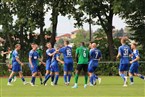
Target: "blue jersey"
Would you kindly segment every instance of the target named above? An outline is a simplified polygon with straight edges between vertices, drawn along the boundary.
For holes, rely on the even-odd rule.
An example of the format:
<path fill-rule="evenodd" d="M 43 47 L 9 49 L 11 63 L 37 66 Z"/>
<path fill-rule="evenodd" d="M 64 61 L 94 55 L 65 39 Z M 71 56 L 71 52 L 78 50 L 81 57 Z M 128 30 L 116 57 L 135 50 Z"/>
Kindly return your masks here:
<path fill-rule="evenodd" d="M 38 62 L 39 55 L 37 51 L 31 50 L 29 53 L 29 58 L 31 58 L 32 64 L 35 66 L 39 65 L 37 64 Z"/>
<path fill-rule="evenodd" d="M 48 49 L 46 50 L 47 60 L 51 61 L 52 60 L 52 56 L 49 56 L 49 54 L 51 54 L 55 52 L 55 49 L 53 47 L 52 49 Z"/>
<path fill-rule="evenodd" d="M 98 58 L 99 60 L 102 56 L 101 51 L 99 49 L 95 48 L 96 49 L 91 49 L 90 52 L 90 59 L 93 60 L 97 60 L 98 62 Z"/>
<path fill-rule="evenodd" d="M 120 63 L 121 64 L 129 64 L 129 56 L 132 52 L 129 46 L 127 45 L 123 45 L 119 47 L 118 52 L 118 54 L 119 52 L 121 56 Z"/>
<path fill-rule="evenodd" d="M 72 53 L 72 48 L 68 46 L 62 48 L 58 51 L 63 54 L 65 64 L 66 63 L 73 62 Z"/>
<path fill-rule="evenodd" d="M 57 53 L 53 56 L 52 61 L 53 62 L 57 62 L 58 64 L 57 58 L 60 57 L 60 54 Z"/>
<path fill-rule="evenodd" d="M 19 51 L 15 50 L 12 52 L 12 64 L 19 64 L 16 59 L 17 58 L 19 58 L 18 52 Z"/>
<path fill-rule="evenodd" d="M 137 50 L 133 51 L 132 55 L 133 53 L 132 60 L 133 60 L 137 58 L 138 56 L 139 58 L 139 52 L 140 51 Z M 134 61 L 136 62 L 133 62 L 133 64 L 137 64 L 138 65 L 139 64 L 138 61 Z"/>

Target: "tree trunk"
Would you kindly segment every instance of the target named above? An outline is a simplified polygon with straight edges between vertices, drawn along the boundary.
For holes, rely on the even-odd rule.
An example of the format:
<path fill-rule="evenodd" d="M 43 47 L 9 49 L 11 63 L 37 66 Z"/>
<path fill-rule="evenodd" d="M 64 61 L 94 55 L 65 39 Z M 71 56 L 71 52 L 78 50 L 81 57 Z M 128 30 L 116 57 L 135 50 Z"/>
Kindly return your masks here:
<path fill-rule="evenodd" d="M 56 35 L 57 28 L 58 18 L 58 13 L 56 8 L 54 7 L 56 6 L 53 6 L 52 13 L 52 35 L 50 41 L 52 45 L 53 48 L 56 41 L 55 39 Z"/>
<path fill-rule="evenodd" d="M 115 60 L 115 52 L 113 51 L 115 51 L 114 47 L 114 43 L 112 34 L 112 30 L 110 30 L 110 32 L 109 30 L 107 34 L 106 32 L 107 36 L 108 44 L 109 52 L 111 60 Z"/>
<path fill-rule="evenodd" d="M 9 34 L 7 34 L 8 41 L 11 49 L 13 49 L 12 42 L 11 38 Z"/>
<path fill-rule="evenodd" d="M 23 54 L 24 56 L 24 50 L 23 45 L 24 47 L 24 42 L 23 29 L 23 25 L 21 25 L 20 28 L 20 35 L 19 36 L 21 48 L 20 53 L 20 60 L 22 57 Z"/>

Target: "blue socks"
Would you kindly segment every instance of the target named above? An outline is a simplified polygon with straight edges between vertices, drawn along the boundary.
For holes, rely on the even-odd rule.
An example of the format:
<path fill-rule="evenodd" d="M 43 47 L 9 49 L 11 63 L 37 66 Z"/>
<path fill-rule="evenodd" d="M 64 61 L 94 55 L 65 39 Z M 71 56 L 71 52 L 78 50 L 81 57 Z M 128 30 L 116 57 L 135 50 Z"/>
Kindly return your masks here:
<path fill-rule="evenodd" d="M 55 75 L 55 79 L 54 83 L 56 86 L 59 78 L 59 75 Z"/>
<path fill-rule="evenodd" d="M 44 83 L 45 84 L 51 76 L 49 73 L 45 78 Z"/>
<path fill-rule="evenodd" d="M 67 76 L 68 75 L 64 74 L 64 82 L 67 83 Z"/>
<path fill-rule="evenodd" d="M 93 80 L 94 76 L 92 75 L 90 78 L 90 83 L 93 84 Z"/>
<path fill-rule="evenodd" d="M 12 80 L 12 78 L 9 78 L 8 81 L 10 84 Z"/>
<path fill-rule="evenodd" d="M 144 79 L 144 76 L 140 75 L 139 77 L 142 79 Z"/>
<path fill-rule="evenodd" d="M 68 82 L 70 82 L 72 74 L 68 74 Z"/>
<path fill-rule="evenodd" d="M 131 83 L 132 82 L 134 82 L 133 77 L 132 75 L 130 78 Z"/>
<path fill-rule="evenodd" d="M 56 76 L 52 75 L 51 78 L 51 82 L 53 82 L 54 81 L 54 77 Z"/>
<path fill-rule="evenodd" d="M 31 83 L 35 84 L 35 77 L 32 76 L 32 78 Z"/>
<path fill-rule="evenodd" d="M 21 78 L 24 83 L 25 81 L 24 77 L 23 76 L 22 78 Z"/>

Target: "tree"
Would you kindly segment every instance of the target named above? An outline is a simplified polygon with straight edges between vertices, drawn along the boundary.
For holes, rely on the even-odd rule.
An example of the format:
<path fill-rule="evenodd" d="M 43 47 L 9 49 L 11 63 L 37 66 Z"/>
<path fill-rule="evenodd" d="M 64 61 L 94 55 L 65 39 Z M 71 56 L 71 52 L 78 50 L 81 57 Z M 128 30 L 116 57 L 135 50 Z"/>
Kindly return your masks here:
<path fill-rule="evenodd" d="M 73 42 L 75 46 L 80 46 L 80 43 L 86 41 L 84 42 L 89 43 L 89 31 L 86 31 L 82 29 L 80 30 L 76 33 L 76 38 L 72 39 L 72 44 Z"/>
<path fill-rule="evenodd" d="M 57 30 L 58 18 L 59 15 L 65 16 L 73 12 L 74 11 L 74 7 L 76 3 L 77 0 L 49 0 L 49 2 L 48 7 L 49 5 L 52 10 L 52 14 L 50 15 L 52 15 L 51 19 L 52 23 L 52 35 L 50 41 L 52 44 L 53 47 L 56 41 L 55 39 Z"/>
<path fill-rule="evenodd" d="M 77 24 L 80 26 L 81 26 L 83 22 L 88 18 L 83 16 L 90 15 L 91 15 L 92 19 L 95 23 L 96 24 L 101 25 L 104 31 L 107 36 L 107 39 L 109 51 L 110 58 L 113 60 L 115 59 L 114 44 L 112 33 L 113 25 L 112 26 L 113 19 L 114 13 L 115 15 L 114 10 L 115 10 L 114 7 L 115 6 L 117 2 L 114 1 L 116 0 L 79 0 L 78 5 L 80 5 L 78 9 L 74 14 L 74 18 L 77 20 Z"/>
<path fill-rule="evenodd" d="M 120 0 L 120 4 L 119 2 L 118 7 L 116 11 L 118 14 L 119 12 L 120 17 L 124 18 L 126 22 L 129 26 L 130 30 L 133 32 L 130 38 L 134 40 L 136 40 L 136 42 L 137 42 L 141 45 L 143 46 L 143 50 L 145 50 L 145 41 L 144 43 L 145 39 L 144 35 L 145 31 L 144 33 L 145 29 L 145 1 L 143 0 L 132 0 L 124 2 L 122 1 L 124 0 Z"/>

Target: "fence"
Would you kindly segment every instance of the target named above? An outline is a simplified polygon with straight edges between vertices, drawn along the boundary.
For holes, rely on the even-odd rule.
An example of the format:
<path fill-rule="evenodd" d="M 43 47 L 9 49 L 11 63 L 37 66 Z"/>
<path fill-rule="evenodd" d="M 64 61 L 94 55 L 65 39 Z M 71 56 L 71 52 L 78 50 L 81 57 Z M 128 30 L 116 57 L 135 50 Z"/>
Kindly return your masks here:
<path fill-rule="evenodd" d="M 114 61 L 116 62 L 112 61 L 102 61 L 98 63 L 100 64 L 99 65 L 97 69 L 96 68 L 96 73 L 97 75 L 106 76 L 114 76 L 118 75 L 118 71 L 119 61 Z M 0 63 L 0 76 L 8 76 L 10 72 L 8 70 L 8 66 L 7 68 L 6 63 Z M 27 62 L 23 63 L 25 64 L 23 67 L 23 72 L 24 76 L 30 76 L 31 74 L 29 67 Z M 139 64 L 140 62 L 139 71 L 140 73 L 145 75 L 145 61 L 140 61 Z M 63 65 L 59 65 L 60 67 L 59 66 L 60 70 L 60 75 L 63 75 Z M 40 68 L 43 75 L 45 74 L 45 68 L 42 64 L 41 68 Z M 74 65 L 74 68 L 76 68 L 77 64 L 76 66 L 76 62 Z"/>

